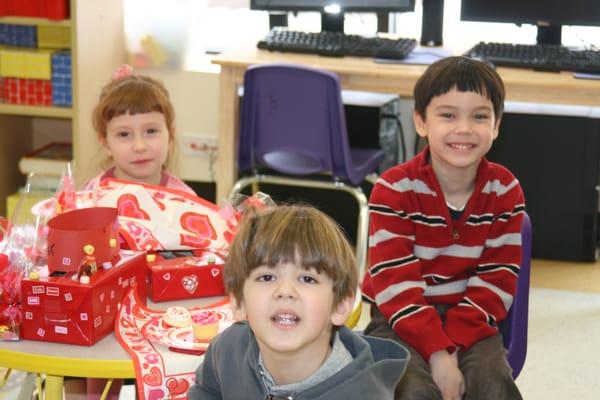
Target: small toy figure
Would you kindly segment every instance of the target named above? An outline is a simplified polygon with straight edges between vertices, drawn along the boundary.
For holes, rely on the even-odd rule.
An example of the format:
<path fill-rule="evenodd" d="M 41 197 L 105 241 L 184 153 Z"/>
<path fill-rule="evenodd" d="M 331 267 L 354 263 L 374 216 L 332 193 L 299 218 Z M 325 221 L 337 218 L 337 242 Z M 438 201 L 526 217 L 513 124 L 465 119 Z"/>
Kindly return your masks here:
<path fill-rule="evenodd" d="M 97 272 L 97 266 L 96 259 L 94 255 L 95 249 L 93 245 L 88 244 L 83 247 L 84 255 L 79 267 L 76 275 L 71 279 L 81 281 L 81 277 L 85 275 L 89 277 Z"/>
<path fill-rule="evenodd" d="M 89 244 L 84 246 L 83 250 L 85 254 L 84 259 L 84 263 L 88 265 L 90 268 L 91 275 L 97 272 L 97 265 L 96 260 L 94 255 L 95 249 L 93 245 Z"/>

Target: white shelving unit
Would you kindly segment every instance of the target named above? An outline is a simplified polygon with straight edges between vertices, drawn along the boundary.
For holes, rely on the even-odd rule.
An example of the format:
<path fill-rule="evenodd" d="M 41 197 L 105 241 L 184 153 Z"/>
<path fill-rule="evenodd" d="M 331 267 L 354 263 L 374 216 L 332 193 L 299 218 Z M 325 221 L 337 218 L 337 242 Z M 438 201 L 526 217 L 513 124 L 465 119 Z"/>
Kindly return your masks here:
<path fill-rule="evenodd" d="M 43 26 L 47 25 L 69 27 L 71 31 L 73 102 L 72 107 L 52 107 L 0 104 L 0 215 L 5 215 L 5 197 L 17 191 L 26 178 L 20 174 L 17 167 L 20 156 L 32 150 L 32 137 L 36 134 L 34 126 L 38 127 L 44 123 L 32 124 L 35 119 L 61 119 L 70 121 L 72 139 L 74 147 L 74 158 L 78 166 L 80 181 L 89 178 L 98 168 L 93 161 L 98 149 L 96 137 L 91 125 L 91 114 L 101 88 L 109 79 L 113 70 L 125 61 L 126 57 L 123 24 L 123 0 L 106 0 L 100 1 L 78 0 L 70 0 L 70 20 L 55 21 L 41 18 L 0 17 L 0 23 Z"/>

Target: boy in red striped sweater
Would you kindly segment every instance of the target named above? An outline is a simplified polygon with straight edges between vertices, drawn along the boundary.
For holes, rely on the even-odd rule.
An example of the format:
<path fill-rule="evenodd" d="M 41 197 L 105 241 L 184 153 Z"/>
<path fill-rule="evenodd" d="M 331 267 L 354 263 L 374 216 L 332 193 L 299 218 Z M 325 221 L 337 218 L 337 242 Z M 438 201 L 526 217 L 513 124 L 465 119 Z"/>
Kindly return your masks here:
<path fill-rule="evenodd" d="M 387 171 L 378 179 L 370 198 L 369 270 L 363 282 L 364 297 L 372 303 L 372 320 L 364 333 L 395 339 L 411 350 L 412 357 L 405 375 L 396 390 L 396 399 L 522 399 L 512 378 L 498 325 L 506 317 L 514 296 L 521 258 L 521 223 L 524 211 L 524 196 L 517 179 L 504 167 L 487 161 L 485 157 L 498 133 L 504 102 L 504 86 L 498 74 L 485 63 L 463 57 L 450 57 L 432 64 L 417 82 L 414 90 L 415 106 L 413 117 L 417 133 L 428 141 L 428 147 L 414 158 Z"/>

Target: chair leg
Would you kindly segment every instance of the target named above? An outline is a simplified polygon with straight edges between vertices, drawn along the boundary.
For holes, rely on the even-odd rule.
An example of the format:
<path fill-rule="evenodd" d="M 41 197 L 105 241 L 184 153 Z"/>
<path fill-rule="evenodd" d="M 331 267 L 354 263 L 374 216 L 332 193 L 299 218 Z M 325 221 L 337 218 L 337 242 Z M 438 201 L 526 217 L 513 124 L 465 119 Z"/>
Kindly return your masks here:
<path fill-rule="evenodd" d="M 357 260 L 359 271 L 359 279 L 362 280 L 366 271 L 367 267 L 368 234 L 369 222 L 368 201 L 361 189 L 359 194 L 358 192 L 354 195 L 359 206 L 359 213 L 357 230 L 356 249 Z"/>
<path fill-rule="evenodd" d="M 371 173 L 365 177 L 365 181 L 369 182 L 370 184 L 375 185 L 377 178 L 378 180 L 379 175 L 376 173 Z"/>
<path fill-rule="evenodd" d="M 107 397 L 113 382 L 113 381 L 112 377 L 111 379 L 108 379 L 103 390 L 101 395 L 100 400 L 106 400 Z"/>
<path fill-rule="evenodd" d="M 233 200 L 234 196 L 238 194 L 245 188 L 250 185 L 259 185 L 257 184 L 261 181 L 260 180 L 259 176 L 249 176 L 251 177 L 246 177 L 241 179 L 236 182 L 230 191 L 228 196 L 228 200 Z"/>
<path fill-rule="evenodd" d="M 29 372 L 24 378 L 21 384 L 20 390 L 17 396 L 16 400 L 32 400 L 35 392 L 36 386 L 36 374 Z"/>
<path fill-rule="evenodd" d="M 47 374 L 45 380 L 44 398 L 47 400 L 61 400 L 63 397 L 63 386 L 64 378 L 61 376 L 55 376 Z"/>
<path fill-rule="evenodd" d="M 8 368 L 4 371 L 3 370 L 3 375 L 1 380 L 0 383 L 0 390 L 2 390 L 2 389 L 6 384 L 7 383 L 12 371 L 12 369 Z"/>

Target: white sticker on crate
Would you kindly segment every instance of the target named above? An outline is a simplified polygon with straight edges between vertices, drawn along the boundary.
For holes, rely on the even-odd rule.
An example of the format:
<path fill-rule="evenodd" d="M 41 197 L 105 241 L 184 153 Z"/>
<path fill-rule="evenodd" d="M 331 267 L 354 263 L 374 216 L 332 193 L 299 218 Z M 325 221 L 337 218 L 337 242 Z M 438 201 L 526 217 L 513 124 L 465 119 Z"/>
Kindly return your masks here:
<path fill-rule="evenodd" d="M 68 334 L 68 328 L 63 326 L 55 326 L 55 332 L 59 334 Z"/>
<path fill-rule="evenodd" d="M 59 296 L 60 292 L 60 291 L 59 287 L 47 287 L 46 292 L 47 295 L 50 296 Z"/>
<path fill-rule="evenodd" d="M 37 296 L 28 296 L 27 299 L 27 304 L 30 305 L 39 305 L 40 303 L 40 298 Z"/>

